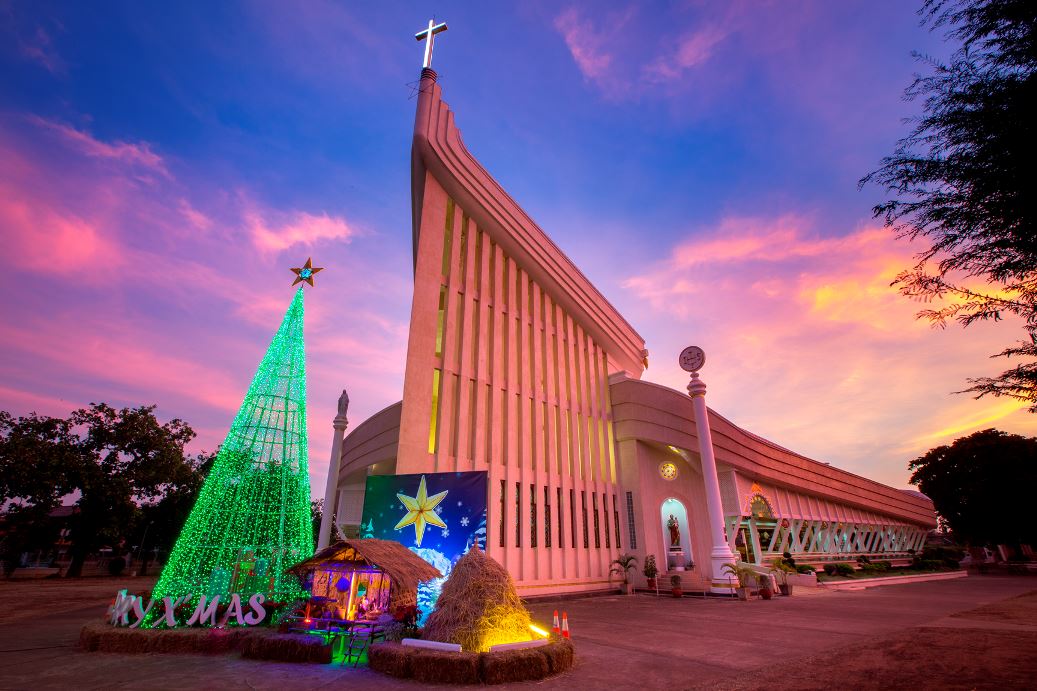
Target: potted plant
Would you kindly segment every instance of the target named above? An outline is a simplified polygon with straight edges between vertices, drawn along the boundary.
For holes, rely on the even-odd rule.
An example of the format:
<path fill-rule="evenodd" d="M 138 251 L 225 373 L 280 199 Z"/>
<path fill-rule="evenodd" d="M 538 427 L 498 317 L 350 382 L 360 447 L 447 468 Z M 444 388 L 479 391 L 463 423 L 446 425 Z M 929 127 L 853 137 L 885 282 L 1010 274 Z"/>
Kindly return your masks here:
<path fill-rule="evenodd" d="M 783 596 L 790 596 L 792 591 L 792 586 L 788 582 L 788 575 L 795 572 L 795 568 L 787 563 L 787 560 L 779 560 L 774 565 L 771 571 L 775 576 L 778 583 L 778 588 Z"/>
<path fill-rule="evenodd" d="M 646 556 L 643 568 L 643 573 L 648 582 L 648 588 L 655 590 L 657 587 L 657 581 L 658 569 L 656 564 L 655 555 L 651 554 Z"/>
<path fill-rule="evenodd" d="M 612 566 L 609 576 L 610 581 L 613 574 L 620 574 L 624 577 L 621 587 L 623 594 L 633 594 L 633 588 L 629 580 L 629 573 L 635 566 L 637 559 L 634 555 L 624 554 L 611 562 Z"/>
<path fill-rule="evenodd" d="M 737 578 L 739 584 L 736 590 L 739 600 L 750 600 L 750 587 L 755 577 L 755 573 L 752 568 L 746 565 L 731 563 L 725 563 L 723 566 L 723 573 L 734 576 Z"/>
<path fill-rule="evenodd" d="M 771 588 L 771 579 L 769 575 L 758 575 L 759 593 L 762 599 L 769 600 L 773 597 L 773 591 Z"/>
<path fill-rule="evenodd" d="M 681 579 L 680 575 L 675 574 L 670 577 L 671 586 L 671 590 L 673 597 L 677 598 L 681 598 L 683 594 Z"/>

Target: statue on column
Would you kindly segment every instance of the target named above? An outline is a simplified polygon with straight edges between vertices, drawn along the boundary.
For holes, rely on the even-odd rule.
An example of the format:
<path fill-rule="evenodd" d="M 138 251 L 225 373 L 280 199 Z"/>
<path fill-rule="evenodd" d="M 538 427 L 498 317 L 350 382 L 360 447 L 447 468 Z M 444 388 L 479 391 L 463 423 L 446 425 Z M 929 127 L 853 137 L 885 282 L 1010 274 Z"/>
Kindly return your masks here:
<path fill-rule="evenodd" d="M 346 390 L 344 388 L 338 402 L 338 416 L 344 418 L 346 417 L 349 403 L 349 398 Z"/>
<path fill-rule="evenodd" d="M 671 547 L 680 547 L 680 531 L 679 522 L 672 513 L 668 518 L 667 526 L 669 533 Z"/>

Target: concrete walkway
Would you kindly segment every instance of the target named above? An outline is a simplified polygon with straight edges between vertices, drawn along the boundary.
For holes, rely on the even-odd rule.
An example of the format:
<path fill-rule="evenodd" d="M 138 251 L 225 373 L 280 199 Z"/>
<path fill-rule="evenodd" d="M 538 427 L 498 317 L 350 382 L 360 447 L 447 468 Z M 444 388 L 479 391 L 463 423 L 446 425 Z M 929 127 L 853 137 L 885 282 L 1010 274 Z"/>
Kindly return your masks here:
<path fill-rule="evenodd" d="M 1000 647 L 1024 646 L 1017 653 L 1030 658 L 1037 638 L 1037 623 L 1030 614 L 1017 614 L 1019 606 L 1010 602 L 987 607 L 985 615 L 951 616 L 1037 589 L 1037 579 L 1024 577 L 972 576 L 965 579 L 883 587 L 854 592 L 827 592 L 806 596 L 746 602 L 646 596 L 618 596 L 538 602 L 531 607 L 536 619 L 549 625 L 554 608 L 568 611 L 578 662 L 572 671 L 536 686 L 578 689 L 662 689 L 698 687 L 756 688 L 754 679 L 769 688 L 814 688 L 806 682 L 806 672 L 781 668 L 814 657 L 826 660 L 820 671 L 835 676 L 849 653 L 828 654 L 882 645 L 884 638 L 913 637 L 914 627 L 926 627 L 925 632 L 954 632 L 963 659 L 974 637 L 1012 632 Z M 63 611 L 0 623 L 0 689 L 187 688 L 420 688 L 416 683 L 399 682 L 362 669 L 294 664 L 261 663 L 228 656 L 123 655 L 82 652 L 75 646 L 80 625 L 103 614 L 107 599 Z M 953 687 L 950 681 L 929 677 L 932 686 Z M 869 688 L 866 676 L 849 688 Z M 11 606 L 2 595 L 7 584 L 0 583 L 0 604 Z"/>

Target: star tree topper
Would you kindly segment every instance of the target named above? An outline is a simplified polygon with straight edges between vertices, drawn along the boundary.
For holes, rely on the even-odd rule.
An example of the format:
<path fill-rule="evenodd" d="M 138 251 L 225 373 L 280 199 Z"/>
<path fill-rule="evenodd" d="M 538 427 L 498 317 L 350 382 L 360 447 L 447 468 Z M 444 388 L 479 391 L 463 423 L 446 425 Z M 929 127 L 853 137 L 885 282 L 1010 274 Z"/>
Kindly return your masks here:
<path fill-rule="evenodd" d="M 416 544 L 420 548 L 426 524 L 434 525 L 446 530 L 446 525 L 434 510 L 437 505 L 446 497 L 449 491 L 443 491 L 428 498 L 427 493 L 425 476 L 422 475 L 416 497 L 409 497 L 401 493 L 396 495 L 408 512 L 398 523 L 395 527 L 395 531 L 412 524 L 415 526 Z"/>
<path fill-rule="evenodd" d="M 301 282 L 305 282 L 314 287 L 314 282 L 313 278 L 316 273 L 323 270 L 323 267 L 312 267 L 312 258 L 308 258 L 304 266 L 300 268 L 291 268 L 290 270 L 296 274 L 296 278 L 292 285 L 293 287 Z"/>

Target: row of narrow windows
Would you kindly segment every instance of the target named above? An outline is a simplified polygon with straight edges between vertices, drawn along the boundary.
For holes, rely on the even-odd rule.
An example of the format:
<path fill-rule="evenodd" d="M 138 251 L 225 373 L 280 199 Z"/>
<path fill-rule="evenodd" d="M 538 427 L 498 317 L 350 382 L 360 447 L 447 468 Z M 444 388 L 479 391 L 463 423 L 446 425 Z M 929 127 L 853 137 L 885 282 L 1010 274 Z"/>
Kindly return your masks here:
<path fill-rule="evenodd" d="M 618 497 L 614 494 L 601 493 L 600 510 L 597 492 L 590 492 L 590 510 L 588 510 L 588 492 L 580 490 L 580 511 L 582 519 L 582 544 L 585 549 L 589 548 L 592 535 L 588 518 L 592 516 L 594 548 L 601 548 L 603 538 L 605 548 L 612 548 L 613 540 L 617 549 L 622 549 Z M 543 546 L 564 548 L 566 539 L 562 488 L 556 486 L 554 494 L 555 511 L 552 512 L 552 494 L 550 486 L 543 486 Z M 538 523 L 537 503 L 538 493 L 536 484 L 530 484 L 527 497 L 529 504 L 530 548 L 540 547 L 541 532 Z M 514 547 L 522 547 L 522 483 L 514 482 Z M 499 503 L 498 541 L 499 547 L 506 547 L 505 508 L 507 504 L 508 484 L 506 480 L 500 480 Z M 570 522 L 569 545 L 575 549 L 578 545 L 576 506 L 576 489 L 569 489 L 569 510 Z M 634 526 L 632 493 L 627 492 L 628 527 L 631 540 L 631 549 L 636 548 L 636 538 Z M 552 522 L 552 516 L 556 516 L 556 522 Z"/>
<path fill-rule="evenodd" d="M 606 413 L 610 408 L 607 359 L 591 338 L 573 323 L 555 307 L 542 290 L 539 296 L 539 323 L 534 323 L 534 282 L 511 268 L 508 260 L 500 268 L 505 288 L 499 297 L 506 318 L 501 323 L 501 334 L 494 335 L 492 320 L 489 334 L 480 334 L 479 308 L 466 312 L 467 267 L 470 218 L 463 213 L 456 268 L 453 253 L 456 204 L 449 198 L 447 202 L 434 352 L 448 368 L 435 367 L 433 371 L 428 444 L 428 453 L 439 454 L 445 442 L 448 456 L 491 459 L 494 440 L 500 443 L 499 463 L 509 465 L 508 431 L 514 426 L 521 431 L 519 436 L 542 440 L 542 447 L 522 449 L 531 456 L 529 463 L 565 475 L 615 480 L 614 434 Z M 462 370 L 462 344 L 471 341 L 471 364 L 463 369 L 473 374 L 478 368 L 480 350 L 484 350 L 490 372 L 497 357 L 506 364 L 527 353 L 539 363 L 538 376 L 529 372 L 531 391 L 516 392 L 512 381 L 503 388 L 449 371 L 451 364 Z M 472 224 L 476 239 L 473 254 L 475 279 L 481 282 L 483 261 L 488 261 L 488 276 L 496 276 L 498 253 L 495 246 Z M 474 294 L 474 304 L 487 299 L 497 308 L 496 284 L 492 281 Z M 519 321 L 517 312 L 508 310 L 511 288 L 519 301 L 525 302 L 525 321 Z M 445 353 L 448 314 L 454 327 L 454 353 Z M 457 296 L 447 288 L 453 269 L 459 270 Z M 480 418 L 485 421 L 480 449 L 476 423 Z M 460 439 L 460 422 L 468 420 L 466 439 Z M 546 401 L 549 390 L 559 392 L 555 401 Z M 492 418 L 499 417 L 501 425 L 490 427 Z"/>

